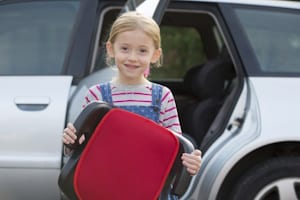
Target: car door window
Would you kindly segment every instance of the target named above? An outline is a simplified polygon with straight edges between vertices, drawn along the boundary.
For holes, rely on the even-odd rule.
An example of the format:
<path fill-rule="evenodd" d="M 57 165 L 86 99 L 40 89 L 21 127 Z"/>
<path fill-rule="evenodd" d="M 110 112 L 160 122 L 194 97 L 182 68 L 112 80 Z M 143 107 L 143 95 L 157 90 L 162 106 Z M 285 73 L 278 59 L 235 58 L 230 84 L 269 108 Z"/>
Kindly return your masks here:
<path fill-rule="evenodd" d="M 276 10 L 241 8 L 237 8 L 235 9 L 238 19 L 239 19 L 254 53 L 259 64 L 259 68 L 257 73 L 275 73 L 279 74 L 294 73 L 300 73 L 299 63 L 300 47 L 300 28 L 299 24 L 300 18 L 299 14 L 291 12 L 285 12 L 282 10 Z"/>
<path fill-rule="evenodd" d="M 163 63 L 161 68 L 152 68 L 151 73 L 149 78 L 155 81 L 166 80 L 175 80 L 182 81 L 187 71 L 191 68 L 204 63 L 208 60 L 220 56 L 224 47 L 223 37 L 220 33 L 214 18 L 208 13 L 204 12 L 199 13 L 197 12 L 188 12 L 179 9 L 177 10 L 167 11 L 162 19 L 161 30 L 163 57 Z"/>
<path fill-rule="evenodd" d="M 162 45 L 163 51 L 163 66 L 160 68 L 152 68 L 150 78 L 159 80 L 164 79 L 179 79 L 183 77 L 186 72 L 189 68 L 205 61 L 207 57 L 203 51 L 203 45 L 201 37 L 197 31 L 194 27 L 183 27 L 185 28 L 174 26 L 162 25 L 161 28 Z"/>
<path fill-rule="evenodd" d="M 63 65 L 64 58 L 72 28 L 74 23 L 79 4 L 79 0 L 62 0 L 58 1 L 25 1 L 22 3 L 0 4 L 0 61 L 0 75 L 56 75 L 61 73 Z"/>

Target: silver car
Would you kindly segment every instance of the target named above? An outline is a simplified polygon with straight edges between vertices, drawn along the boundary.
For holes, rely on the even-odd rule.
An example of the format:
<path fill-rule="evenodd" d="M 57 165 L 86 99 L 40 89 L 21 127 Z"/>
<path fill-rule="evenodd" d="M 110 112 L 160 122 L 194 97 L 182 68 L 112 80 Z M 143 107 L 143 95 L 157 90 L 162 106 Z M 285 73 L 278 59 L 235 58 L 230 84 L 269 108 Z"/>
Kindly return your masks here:
<path fill-rule="evenodd" d="M 164 64 L 162 68 L 152 70 L 150 77 L 152 81 L 166 85 L 173 91 L 176 101 L 183 132 L 203 154 L 202 167 L 198 175 L 193 177 L 188 189 L 180 199 L 185 200 L 266 200 L 270 199 L 291 200 L 300 199 L 300 94 L 300 2 L 262 0 L 241 1 L 235 0 L 172 0 L 168 1 L 150 0 L 140 1 L 129 0 L 125 6 L 125 0 L 44 0 L 28 1 L 2 0 L 0 4 L 0 97 L 0 199 L 7 200 L 58 199 L 62 198 L 57 182 L 59 174 L 65 160 L 62 151 L 62 132 L 67 122 L 74 122 L 81 110 L 81 105 L 87 88 L 94 84 L 110 80 L 115 74 L 114 69 L 105 65 L 104 43 L 111 24 L 121 11 L 137 10 L 151 16 L 160 24 L 162 37 L 164 56 Z"/>

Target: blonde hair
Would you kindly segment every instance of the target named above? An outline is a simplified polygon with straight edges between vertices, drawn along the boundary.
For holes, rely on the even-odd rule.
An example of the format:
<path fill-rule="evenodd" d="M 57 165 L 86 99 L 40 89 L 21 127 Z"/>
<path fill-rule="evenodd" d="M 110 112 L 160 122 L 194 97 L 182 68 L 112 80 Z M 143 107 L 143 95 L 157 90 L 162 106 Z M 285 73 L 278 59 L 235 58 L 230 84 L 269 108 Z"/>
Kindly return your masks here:
<path fill-rule="evenodd" d="M 117 18 L 114 22 L 111 28 L 111 30 L 107 42 L 114 43 L 118 34 L 128 31 L 136 30 L 137 29 L 141 30 L 147 34 L 153 40 L 155 49 L 157 49 L 161 48 L 161 42 L 160 29 L 158 25 L 153 19 L 135 11 L 130 11 L 132 12 L 128 12 L 124 13 Z M 155 63 L 151 65 L 156 66 L 158 67 L 161 66 L 162 59 L 162 55 L 159 60 Z M 107 55 L 107 64 L 110 65 L 112 64 L 111 58 Z"/>

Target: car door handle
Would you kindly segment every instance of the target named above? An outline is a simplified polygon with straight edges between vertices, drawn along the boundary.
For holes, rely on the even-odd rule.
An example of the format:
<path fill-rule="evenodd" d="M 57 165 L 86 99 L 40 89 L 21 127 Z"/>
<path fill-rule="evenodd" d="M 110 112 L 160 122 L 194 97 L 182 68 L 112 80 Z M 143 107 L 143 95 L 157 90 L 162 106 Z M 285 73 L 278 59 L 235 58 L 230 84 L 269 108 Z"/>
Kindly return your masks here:
<path fill-rule="evenodd" d="M 51 100 L 50 97 L 16 97 L 14 100 L 15 105 L 21 110 L 26 111 L 40 111 L 45 109 L 49 105 Z"/>

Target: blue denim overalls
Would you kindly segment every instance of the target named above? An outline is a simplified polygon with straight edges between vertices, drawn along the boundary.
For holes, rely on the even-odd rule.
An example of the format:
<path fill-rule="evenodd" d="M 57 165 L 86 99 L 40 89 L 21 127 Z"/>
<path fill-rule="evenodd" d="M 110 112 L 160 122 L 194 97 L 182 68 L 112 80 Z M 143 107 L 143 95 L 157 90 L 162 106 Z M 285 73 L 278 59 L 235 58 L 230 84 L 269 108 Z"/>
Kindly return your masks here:
<path fill-rule="evenodd" d="M 162 90 L 162 86 L 158 85 L 159 84 L 152 83 L 152 102 L 151 106 L 139 106 L 135 105 L 127 106 L 120 106 L 118 107 L 126 110 L 140 115 L 152 120 L 157 123 L 159 122 L 160 110 L 161 104 Z M 110 83 L 109 82 L 100 84 L 101 93 L 102 97 L 102 100 L 112 105 L 113 105 Z M 168 199 L 169 200 L 175 200 L 179 199 L 175 196 L 169 194 Z"/>
<path fill-rule="evenodd" d="M 162 88 L 159 84 L 152 83 L 152 102 L 151 106 L 139 106 L 135 105 L 125 106 L 120 106 L 118 107 L 126 110 L 140 115 L 152 120 L 157 123 L 159 122 L 160 109 L 161 105 Z M 110 83 L 103 83 L 105 84 L 100 84 L 101 93 L 103 101 L 107 102 L 113 105 L 111 91 Z"/>

